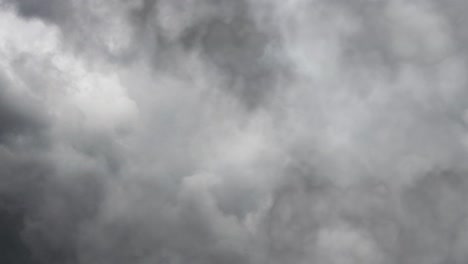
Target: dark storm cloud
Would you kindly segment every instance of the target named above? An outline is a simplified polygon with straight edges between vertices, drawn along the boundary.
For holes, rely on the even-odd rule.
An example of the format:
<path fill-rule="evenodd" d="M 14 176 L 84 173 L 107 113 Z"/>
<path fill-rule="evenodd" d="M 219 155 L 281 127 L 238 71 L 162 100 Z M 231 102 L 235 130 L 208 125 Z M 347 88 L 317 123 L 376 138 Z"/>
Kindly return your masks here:
<path fill-rule="evenodd" d="M 0 185 L 0 208 L 1 222 L 0 231 L 2 235 L 0 241 L 3 252 L 0 259 L 3 263 L 69 263 L 75 258 L 75 237 L 82 222 L 94 215 L 99 203 L 100 187 L 96 173 L 84 171 L 64 172 L 69 175 L 60 175 L 63 171 L 58 170 L 47 156 L 56 139 L 50 139 L 50 128 L 44 112 L 44 106 L 27 94 L 17 95 L 10 94 L 17 89 L 12 82 L 4 81 L 2 89 L 1 104 L 2 137 L 0 143 L 0 166 L 1 170 Z M 65 180 L 59 178 L 64 176 L 76 178 Z"/>
<path fill-rule="evenodd" d="M 404 208 L 408 213 L 403 216 L 404 218 L 401 225 L 400 250 L 398 257 L 398 261 L 402 263 L 432 261 L 436 263 L 463 263 L 466 259 L 466 254 L 459 249 L 465 246 L 463 235 L 466 231 L 466 211 L 463 204 L 466 199 L 466 181 L 465 172 L 445 171 L 435 171 L 428 174 L 428 175 L 414 184 L 403 196 Z"/>
<path fill-rule="evenodd" d="M 26 96 L 12 94 L 12 84 L 6 80 L 2 74 L 1 82 L 0 103 L 0 166 L 1 170 L 0 191 L 0 246 L 3 253 L 0 260 L 5 263 L 36 263 L 32 254 L 21 235 L 24 229 L 25 216 L 33 205 L 33 201 L 38 198 L 39 190 L 47 175 L 50 171 L 46 162 L 36 155 L 32 149 L 45 144 L 44 140 L 41 135 L 46 128 L 46 122 L 38 107 L 37 102 Z"/>
<path fill-rule="evenodd" d="M 131 9 L 129 17 L 135 27 L 136 35 L 146 41 L 153 61 L 153 65 L 158 69 L 177 70 L 181 54 L 197 53 L 209 62 L 225 79 L 226 84 L 222 87 L 235 95 L 250 109 L 254 109 L 260 106 L 275 89 L 275 82 L 284 72 L 279 62 L 267 52 L 272 46 L 271 36 L 259 25 L 255 18 L 257 12 L 250 7 L 250 2 L 243 1 L 189 1 L 182 3 L 163 1 L 144 1 L 139 8 Z"/>
<path fill-rule="evenodd" d="M 1 263 L 172 263 L 253 263 L 390 263 L 466 263 L 468 239 L 465 209 L 468 133 L 465 37 L 462 1 L 446 1 L 359 0 L 231 1 L 225 0 L 61 1 L 3 0 L 0 13 L 0 251 L 8 249 Z"/>
<path fill-rule="evenodd" d="M 43 115 L 41 115 L 39 105 L 31 98 L 23 97 L 20 95 L 15 95 L 11 93 L 8 81 L 0 77 L 0 125 L 0 142 L 4 143 L 3 141 L 7 140 L 8 137 L 14 137 L 18 135 L 38 132 L 45 128 L 46 124 L 46 121 Z"/>
<path fill-rule="evenodd" d="M 38 18 L 42 19 L 56 23 L 60 23 L 67 18 L 67 14 L 71 13 L 73 7 L 71 1 L 44 0 L 36 1 L 38 0 L 7 0 L 6 3 L 15 5 L 17 9 L 19 14 L 28 18 Z"/>
<path fill-rule="evenodd" d="M 281 74 L 278 67 L 272 57 L 268 57 L 267 51 L 270 38 L 267 33 L 262 31 L 255 23 L 254 17 L 256 14 L 249 9 L 248 3 L 241 1 L 230 3 L 231 4 L 221 2 L 220 6 L 227 6 L 231 5 L 233 7 L 221 9 L 212 19 L 188 29 L 183 38 L 183 42 L 185 47 L 199 46 L 210 61 L 223 73 L 228 75 L 229 89 L 240 97 L 245 102 L 248 107 L 256 107 L 264 102 L 266 96 L 274 91 L 274 74 Z"/>

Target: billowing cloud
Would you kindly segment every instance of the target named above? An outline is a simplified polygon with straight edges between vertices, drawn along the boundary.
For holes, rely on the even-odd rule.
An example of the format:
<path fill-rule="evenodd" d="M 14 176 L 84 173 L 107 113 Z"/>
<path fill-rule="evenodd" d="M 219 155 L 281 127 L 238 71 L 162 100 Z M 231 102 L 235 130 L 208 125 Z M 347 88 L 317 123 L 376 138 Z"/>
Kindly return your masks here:
<path fill-rule="evenodd" d="M 87 0 L 0 0 L 0 249 L 0 263 L 62 264 L 143 263 L 243 263 L 327 263 L 412 263 L 454 264 L 467 262 L 468 228 L 466 219 L 468 123 L 467 56 L 464 10 L 468 7 L 463 1 L 397 0 L 298 0 L 286 1 L 244 0 L 235 1 L 187 0 L 95 1 Z"/>

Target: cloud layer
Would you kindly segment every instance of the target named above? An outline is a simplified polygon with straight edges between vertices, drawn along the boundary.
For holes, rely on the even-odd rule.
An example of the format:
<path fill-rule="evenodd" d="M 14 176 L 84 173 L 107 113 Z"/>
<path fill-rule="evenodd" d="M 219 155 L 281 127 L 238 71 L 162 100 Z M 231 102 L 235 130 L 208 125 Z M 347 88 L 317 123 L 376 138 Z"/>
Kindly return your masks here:
<path fill-rule="evenodd" d="M 2 263 L 49 264 L 159 263 L 294 264 L 389 263 L 459 264 L 468 262 L 467 180 L 468 117 L 467 60 L 464 1 L 396 0 L 291 0 L 287 1 L 247 0 L 149 0 L 133 1 L 111 0 L 0 0 L 0 247 Z"/>

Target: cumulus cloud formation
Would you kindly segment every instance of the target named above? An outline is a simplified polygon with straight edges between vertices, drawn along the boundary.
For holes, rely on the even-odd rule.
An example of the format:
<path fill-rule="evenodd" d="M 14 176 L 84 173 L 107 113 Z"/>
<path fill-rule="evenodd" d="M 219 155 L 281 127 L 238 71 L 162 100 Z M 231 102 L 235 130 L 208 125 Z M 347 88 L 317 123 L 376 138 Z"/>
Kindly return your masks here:
<path fill-rule="evenodd" d="M 0 263 L 44 264 L 164 263 L 173 264 L 278 264 L 282 263 L 359 264 L 460 264 L 468 262 L 468 210 L 465 204 L 468 198 L 468 140 L 467 37 L 464 1 L 405 0 L 135 0 L 0 0 Z"/>

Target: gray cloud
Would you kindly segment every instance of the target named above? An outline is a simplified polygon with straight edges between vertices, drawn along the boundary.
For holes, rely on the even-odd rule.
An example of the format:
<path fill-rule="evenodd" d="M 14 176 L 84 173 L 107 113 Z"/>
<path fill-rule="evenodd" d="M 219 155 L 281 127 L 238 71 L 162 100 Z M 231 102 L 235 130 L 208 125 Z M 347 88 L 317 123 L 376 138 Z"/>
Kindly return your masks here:
<path fill-rule="evenodd" d="M 468 261 L 464 248 L 468 245 L 465 203 L 468 184 L 466 178 L 467 141 L 466 62 L 463 1 L 342 0 L 242 1 L 184 0 L 100 1 L 0 0 L 0 247 L 9 253 L 0 256 L 1 263 L 233 263 L 413 263 L 456 264 Z"/>

